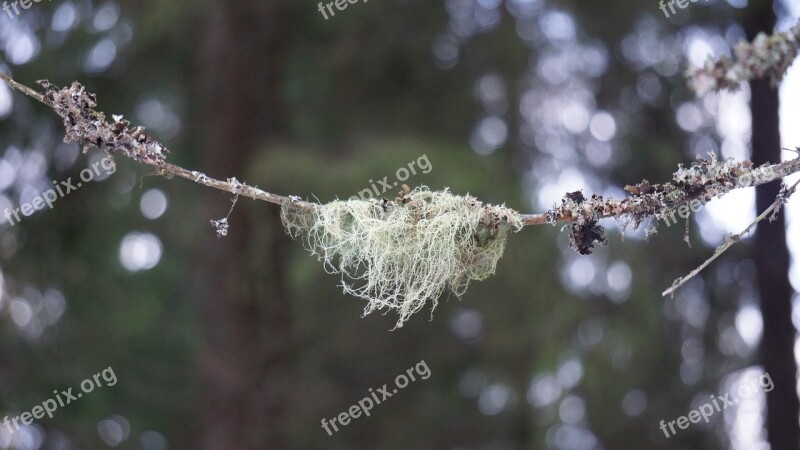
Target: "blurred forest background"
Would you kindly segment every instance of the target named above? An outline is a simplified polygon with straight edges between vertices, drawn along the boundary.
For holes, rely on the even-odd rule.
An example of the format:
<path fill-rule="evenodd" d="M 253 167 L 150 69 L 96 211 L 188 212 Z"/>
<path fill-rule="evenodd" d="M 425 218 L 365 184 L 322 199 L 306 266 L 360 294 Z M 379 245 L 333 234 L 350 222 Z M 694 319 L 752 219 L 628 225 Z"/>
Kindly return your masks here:
<path fill-rule="evenodd" d="M 0 416 L 14 416 L 109 366 L 120 381 L 86 396 L 15 434 L 0 426 L 1 449 L 291 449 L 767 449 L 766 402 L 762 394 L 667 439 L 658 422 L 673 419 L 769 369 L 775 384 L 769 402 L 772 449 L 798 449 L 795 344 L 788 254 L 780 223 L 759 225 L 773 241 L 746 239 L 670 299 L 660 292 L 706 258 L 727 232 L 737 232 L 754 217 L 756 193 L 747 191 L 709 204 L 689 225 L 691 248 L 683 242 L 684 226 L 660 227 L 654 238 L 609 224 L 609 245 L 584 258 L 571 251 L 558 227 L 532 227 L 512 236 L 494 277 L 473 285 L 461 300 L 450 296 L 393 332 L 394 315 L 361 317 L 363 302 L 341 294 L 337 280 L 283 232 L 275 205 L 241 199 L 232 213 L 230 235 L 219 240 L 208 221 L 226 216 L 232 197 L 182 180 L 150 176 L 147 169 L 121 157 L 115 174 L 88 184 L 16 226 L 0 225 Z M 272 192 L 324 201 L 350 197 L 426 154 L 433 169 L 405 182 L 470 194 L 526 212 L 543 212 L 569 190 L 623 196 L 622 186 L 643 180 L 668 181 L 676 167 L 710 151 L 738 159 L 751 158 L 751 140 L 765 143 L 754 160 L 776 159 L 778 91 L 758 84 L 735 93 L 693 98 L 682 75 L 688 61 L 702 63 L 708 55 L 727 55 L 738 40 L 793 25 L 800 14 L 800 1 L 698 1 L 666 19 L 655 1 L 499 0 L 376 0 L 356 3 L 325 21 L 311 0 L 64 1 L 38 2 L 17 17 L 0 16 L 0 69 L 27 85 L 45 77 L 60 86 L 79 80 L 98 95 L 101 112 L 125 115 L 171 149 L 170 161 L 218 178 L 234 177 Z M 66 145 L 57 115 L 0 84 L 0 209 L 19 206 L 56 181 L 74 177 L 99 155 L 81 156 L 77 144 Z M 423 359 L 433 372 L 329 437 L 320 425 Z M 794 289 L 800 280 L 793 265 Z"/>

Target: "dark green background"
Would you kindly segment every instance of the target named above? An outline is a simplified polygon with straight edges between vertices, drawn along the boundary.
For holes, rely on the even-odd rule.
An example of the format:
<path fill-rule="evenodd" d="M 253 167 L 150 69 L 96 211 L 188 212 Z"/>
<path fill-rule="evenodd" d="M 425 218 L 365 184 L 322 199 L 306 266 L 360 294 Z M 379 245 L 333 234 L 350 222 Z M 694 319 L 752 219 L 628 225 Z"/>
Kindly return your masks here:
<path fill-rule="evenodd" d="M 450 295 L 393 332 L 394 314 L 361 316 L 364 302 L 341 294 L 337 280 L 282 231 L 276 206 L 241 198 L 230 218 L 230 236 L 219 240 L 208 222 L 226 215 L 231 196 L 181 180 L 150 176 L 147 168 L 120 158 L 117 172 L 106 181 L 90 183 L 13 228 L 0 226 L 0 263 L 3 279 L 0 307 L 0 413 L 15 415 L 111 365 L 120 382 L 85 396 L 37 425 L 41 448 L 107 448 L 97 430 L 103 419 L 130 425 L 119 448 L 167 448 L 430 449 L 728 449 L 728 438 L 722 414 L 666 440 L 657 424 L 688 413 L 697 398 L 724 393 L 722 379 L 757 362 L 756 350 L 744 344 L 734 325 L 737 311 L 757 300 L 749 242 L 733 248 L 672 299 L 660 297 L 661 291 L 712 253 L 691 224 L 692 249 L 683 244 L 683 226 L 664 228 L 648 242 L 632 232 L 622 241 L 617 227 L 609 226 L 609 246 L 580 261 L 557 226 L 529 227 L 511 237 L 495 277 L 473 284 L 461 300 Z M 697 27 L 722 36 L 752 9 L 770 7 L 757 1 L 740 10 L 724 2 L 696 2 L 667 21 L 654 1 L 628 1 L 376 0 L 354 4 L 325 22 L 313 2 L 292 0 L 57 2 L 38 3 L 16 19 L 0 18 L 0 69 L 29 85 L 44 77 L 61 86 L 78 79 L 98 96 L 101 111 L 124 115 L 135 123 L 166 121 L 141 106 L 156 100 L 172 114 L 174 133 L 150 132 L 171 149 L 170 161 L 218 178 L 234 177 L 272 192 L 328 201 L 353 195 L 425 154 L 434 169 L 406 181 L 473 195 L 526 212 L 543 210 L 537 199 L 545 178 L 576 169 L 602 194 L 643 179 L 666 182 L 679 163 L 720 145 L 712 125 L 688 134 L 675 124 L 676 107 L 692 100 L 682 75 L 686 34 Z M 0 120 L 0 155 L 38 153 L 47 163 L 45 182 L 75 178 L 87 161 L 73 144 L 60 144 L 61 123 L 47 108 L 15 93 L 12 113 Z M 551 98 L 581 98 L 595 110 L 610 111 L 618 126 L 607 165 L 590 163 L 591 132 L 570 134 L 552 120 L 562 110 L 544 102 Z M 423 359 L 433 372 L 330 437 L 319 425 Z M 130 273 L 119 263 L 120 242 L 131 232 L 153 233 L 163 245 L 163 256 L 153 269 Z M 66 313 L 37 334 L 13 321 L 8 307 L 17 297 L 29 303 L 37 319 L 45 314 L 40 297 L 53 288 L 66 298 Z M 488 156 L 470 148 L 479 125 L 487 115 L 505 120 L 509 138 Z M 147 220 L 139 210 L 140 197 L 152 187 L 166 192 L 170 206 L 159 220 Z M 36 55 L 20 64 L 12 63 L 12 40 L 27 33 L 34 43 Z M 482 102 L 478 81 L 488 74 L 504 86 L 505 95 Z M 609 267 L 631 271 L 630 286 L 619 293 L 608 287 Z M 548 16 L 556 11 L 568 15 L 575 35 L 561 39 L 546 29 L 566 16 Z M 25 185 L 19 173 L 14 185 L 1 192 L 16 206 Z M 102 56 L 111 44 L 116 54 L 108 67 L 92 65 L 92 51 Z M 69 30 L 52 30 L 60 14 L 75 14 Z M 530 402 L 539 391 L 556 395 L 544 406 Z M 545 74 L 561 70 L 561 81 L 549 85 Z M 116 8 L 120 15 L 111 28 L 103 29 Z M 573 279 L 594 275 L 585 287 Z"/>

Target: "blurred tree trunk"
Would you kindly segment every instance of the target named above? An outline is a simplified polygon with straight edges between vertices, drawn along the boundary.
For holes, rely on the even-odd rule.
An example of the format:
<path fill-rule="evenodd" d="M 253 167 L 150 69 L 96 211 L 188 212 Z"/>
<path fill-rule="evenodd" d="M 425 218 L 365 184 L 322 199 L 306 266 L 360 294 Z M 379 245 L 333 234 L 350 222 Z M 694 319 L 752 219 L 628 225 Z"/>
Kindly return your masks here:
<path fill-rule="evenodd" d="M 784 215 L 780 214 L 774 222 L 763 221 L 758 225 L 755 240 L 755 260 L 757 267 L 757 279 L 763 323 L 763 335 L 761 343 L 761 362 L 774 383 L 774 389 L 767 394 L 767 425 L 768 439 L 772 449 L 789 450 L 800 449 L 800 407 L 797 394 L 797 365 L 794 355 L 794 347 L 796 332 L 791 319 L 791 302 L 793 291 L 788 278 L 789 254 L 786 242 L 785 221 Z M 778 162 L 781 158 L 781 147 L 779 128 L 779 92 L 765 81 L 750 82 L 751 97 L 753 162 L 756 166 L 766 162 Z M 775 21 L 770 0 L 752 5 L 745 23 L 748 39 L 753 39 L 758 32 L 772 32 Z M 774 201 L 781 187 L 778 183 L 759 186 L 756 190 L 756 204 L 759 212 L 769 207 Z"/>
<path fill-rule="evenodd" d="M 228 237 L 217 240 L 210 228 L 206 241 L 203 286 L 207 339 L 202 355 L 204 385 L 203 426 L 198 447 L 209 450 L 228 449 L 289 448 L 289 396 L 291 333 L 291 315 L 284 282 L 285 238 L 275 208 L 266 204 L 253 206 L 269 209 L 269 220 L 256 222 L 247 205 L 240 202 L 231 216 Z M 204 166 L 216 177 L 242 176 L 259 145 L 280 133 L 281 109 L 278 98 L 278 80 L 285 46 L 287 21 L 281 10 L 282 0 L 235 0 L 216 3 L 202 46 L 201 100 L 203 143 Z M 224 217 L 230 206 L 230 197 L 216 196 L 209 209 L 216 218 Z M 256 242 L 267 244 L 254 249 Z"/>

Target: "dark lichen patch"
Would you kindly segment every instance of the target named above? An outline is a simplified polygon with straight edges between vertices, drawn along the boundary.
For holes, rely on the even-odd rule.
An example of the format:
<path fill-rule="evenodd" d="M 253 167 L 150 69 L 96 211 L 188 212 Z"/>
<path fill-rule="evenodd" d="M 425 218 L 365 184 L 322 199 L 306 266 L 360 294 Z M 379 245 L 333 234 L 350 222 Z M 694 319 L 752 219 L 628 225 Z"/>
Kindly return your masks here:
<path fill-rule="evenodd" d="M 661 184 L 654 184 L 645 179 L 634 185 L 629 185 L 624 188 L 631 196 L 621 200 L 594 195 L 587 199 L 581 191 L 565 193 L 560 205 L 555 205 L 545 213 L 547 222 L 553 224 L 564 221 L 576 223 L 570 226 L 572 247 L 582 254 L 590 254 L 594 242 L 605 243 L 604 230 L 594 228 L 598 219 L 615 217 L 625 231 L 629 229 L 635 230 L 644 225 L 656 222 L 674 209 L 697 199 L 704 203 L 737 188 L 761 184 L 775 179 L 779 177 L 772 166 L 766 165 L 754 168 L 751 161 L 736 162 L 730 159 L 720 160 L 711 153 L 709 159 L 699 159 L 686 168 L 681 165 L 673 175 L 673 181 Z M 656 231 L 653 225 L 649 225 L 647 234 L 651 235 Z"/>
<path fill-rule="evenodd" d="M 589 255 L 593 253 L 596 244 L 607 246 L 608 243 L 605 234 L 605 229 L 595 220 L 591 220 L 582 224 L 574 223 L 569 226 L 570 247 L 582 255 Z"/>

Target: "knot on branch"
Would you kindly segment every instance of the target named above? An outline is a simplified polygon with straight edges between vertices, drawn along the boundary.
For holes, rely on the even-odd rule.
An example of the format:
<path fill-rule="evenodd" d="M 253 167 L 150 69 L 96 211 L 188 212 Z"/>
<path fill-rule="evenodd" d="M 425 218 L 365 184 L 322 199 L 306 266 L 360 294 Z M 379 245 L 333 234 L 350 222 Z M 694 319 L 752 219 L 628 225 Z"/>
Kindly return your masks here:
<path fill-rule="evenodd" d="M 93 145 L 109 153 L 117 151 L 135 160 L 150 164 L 163 163 L 168 149 L 145 134 L 144 127 L 139 126 L 131 128 L 129 121 L 118 115 L 113 116 L 113 123 L 108 123 L 103 113 L 96 110 L 97 104 L 95 95 L 86 91 L 85 87 L 76 81 L 68 88 L 58 88 L 45 79 L 38 82 L 45 90 L 44 99 L 63 120 L 66 132 L 64 142 L 78 142 Z"/>

